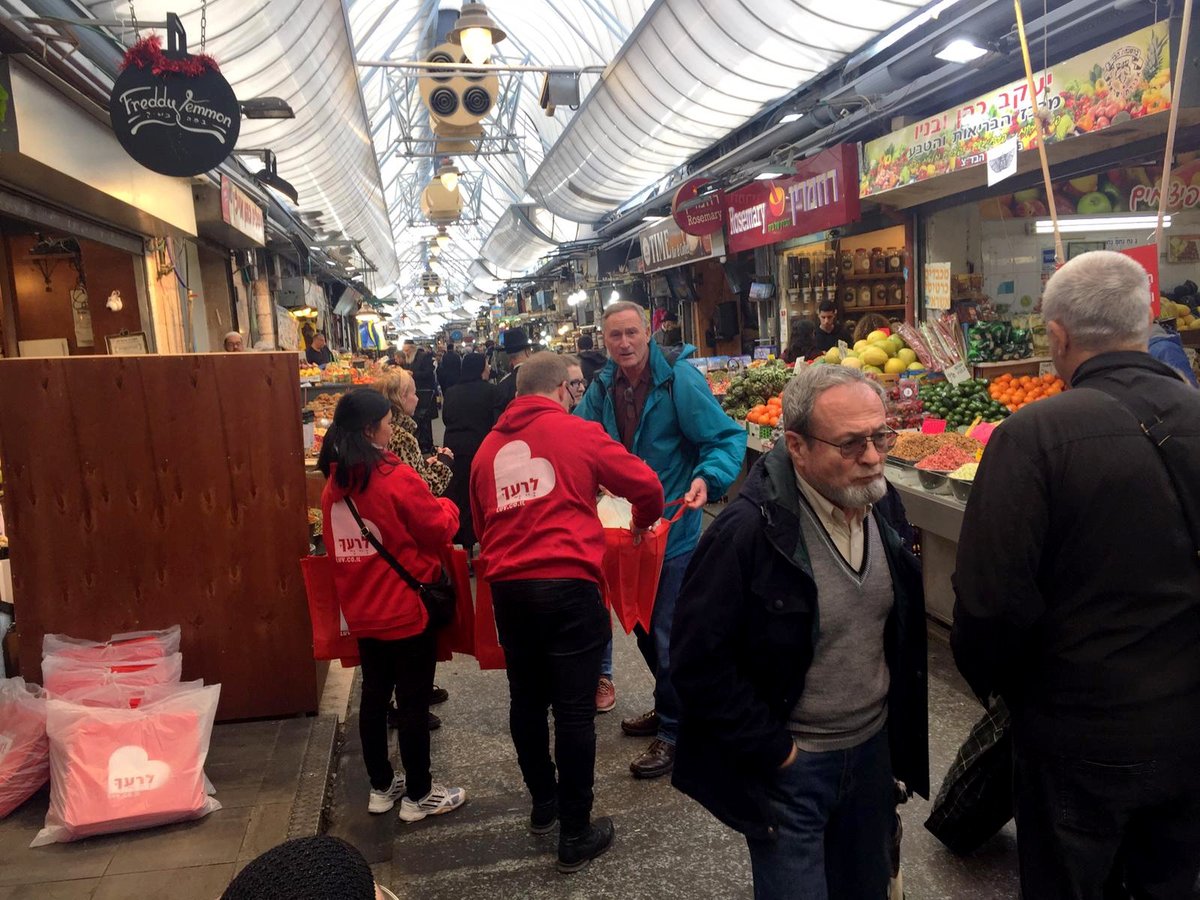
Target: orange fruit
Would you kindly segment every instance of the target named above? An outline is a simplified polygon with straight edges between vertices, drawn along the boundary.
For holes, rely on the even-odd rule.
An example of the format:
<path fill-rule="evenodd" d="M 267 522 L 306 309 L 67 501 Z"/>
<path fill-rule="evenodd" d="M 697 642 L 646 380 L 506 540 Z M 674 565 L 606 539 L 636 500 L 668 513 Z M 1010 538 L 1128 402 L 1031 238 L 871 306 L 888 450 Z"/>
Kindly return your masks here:
<path fill-rule="evenodd" d="M 767 424 L 772 427 L 777 426 L 780 420 L 778 416 L 771 416 L 768 421 Z"/>

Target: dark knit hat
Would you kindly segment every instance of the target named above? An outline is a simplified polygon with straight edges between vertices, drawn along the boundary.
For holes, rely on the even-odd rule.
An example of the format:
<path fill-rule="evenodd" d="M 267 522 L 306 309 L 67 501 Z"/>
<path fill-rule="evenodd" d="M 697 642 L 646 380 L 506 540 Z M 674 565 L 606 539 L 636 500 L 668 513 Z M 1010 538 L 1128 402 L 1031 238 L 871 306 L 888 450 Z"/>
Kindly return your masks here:
<path fill-rule="evenodd" d="M 381 392 L 372 387 L 364 387 L 349 391 L 342 396 L 335 409 L 333 424 L 347 432 L 358 432 L 378 422 L 391 412 L 391 403 Z"/>
<path fill-rule="evenodd" d="M 325 835 L 291 840 L 277 846 L 252 860 L 233 881 L 222 896 L 222 900 L 341 900 L 375 900 L 375 887 L 371 870 L 359 851 L 345 841 Z"/>

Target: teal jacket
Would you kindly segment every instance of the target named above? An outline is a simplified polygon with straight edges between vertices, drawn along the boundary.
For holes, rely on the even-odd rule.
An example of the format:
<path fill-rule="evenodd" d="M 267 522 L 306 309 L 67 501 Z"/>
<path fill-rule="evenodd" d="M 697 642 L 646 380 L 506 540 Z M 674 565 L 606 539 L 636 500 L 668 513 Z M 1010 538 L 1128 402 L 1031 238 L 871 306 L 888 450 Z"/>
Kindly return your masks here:
<path fill-rule="evenodd" d="M 685 344 L 673 364 L 654 341 L 649 344 L 651 385 L 631 450 L 658 474 L 667 502 L 683 497 L 696 477 L 706 480 L 710 501 L 724 496 L 740 472 L 746 449 L 746 432 L 724 413 L 701 372 L 685 361 L 697 348 Z M 611 358 L 591 383 L 574 414 L 601 424 L 615 440 L 621 441 L 612 397 L 618 367 Z M 693 551 L 701 534 L 702 510 L 688 511 L 671 529 L 666 555 L 667 560 Z"/>

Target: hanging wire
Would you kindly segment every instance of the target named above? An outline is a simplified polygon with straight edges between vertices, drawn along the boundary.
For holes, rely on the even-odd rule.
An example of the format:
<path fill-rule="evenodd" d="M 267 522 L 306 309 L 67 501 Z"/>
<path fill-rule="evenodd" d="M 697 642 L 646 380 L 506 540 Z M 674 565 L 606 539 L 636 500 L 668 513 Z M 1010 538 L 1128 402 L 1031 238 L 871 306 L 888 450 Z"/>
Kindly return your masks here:
<path fill-rule="evenodd" d="M 134 6 L 133 0 L 129 0 L 129 10 L 131 22 L 135 38 L 135 42 L 140 39 L 140 31 Z"/>
<path fill-rule="evenodd" d="M 205 52 L 206 44 L 207 13 L 207 0 L 202 0 L 201 13 L 201 27 L 200 52 L 203 56 Z"/>

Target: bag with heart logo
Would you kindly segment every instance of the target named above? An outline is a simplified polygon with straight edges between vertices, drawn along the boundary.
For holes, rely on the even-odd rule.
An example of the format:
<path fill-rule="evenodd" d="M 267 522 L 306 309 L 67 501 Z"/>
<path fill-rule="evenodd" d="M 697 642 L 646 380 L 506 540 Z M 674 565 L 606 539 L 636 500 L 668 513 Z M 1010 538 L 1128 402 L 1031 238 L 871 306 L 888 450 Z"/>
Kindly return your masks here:
<path fill-rule="evenodd" d="M 49 747 L 46 729 L 46 694 L 42 689 L 19 678 L 0 679 L 0 819 L 4 818 L 40 789 L 50 777 Z"/>
<path fill-rule="evenodd" d="M 117 634 L 103 642 L 86 640 L 62 634 L 46 634 L 43 639 L 43 658 L 54 656 L 92 662 L 122 662 L 151 661 L 164 658 L 180 652 L 181 630 L 179 624 L 166 629 Z"/>
<path fill-rule="evenodd" d="M 174 692 L 150 691 L 135 709 L 98 707 L 56 698 L 48 701 L 46 727 L 50 748 L 50 801 L 44 826 L 32 843 L 32 847 L 195 819 L 221 808 L 203 772 L 220 694 L 220 686 L 195 687 L 176 685 Z"/>
<path fill-rule="evenodd" d="M 604 594 L 607 603 L 614 612 L 628 635 L 638 624 L 648 631 L 650 624 L 671 526 L 680 519 L 686 510 L 681 499 L 667 503 L 667 507 L 678 505 L 680 509 L 669 519 L 661 521 L 651 532 L 645 532 L 636 537 L 628 528 L 604 527 L 606 546 L 602 567 Z"/>
<path fill-rule="evenodd" d="M 55 655 L 44 658 L 42 663 L 43 683 L 47 691 L 53 696 L 101 684 L 114 683 L 138 686 L 178 682 L 182 673 L 182 654 L 176 653 L 169 656 L 156 659 L 131 661 L 90 661 Z"/>
<path fill-rule="evenodd" d="M 457 598 L 455 590 L 443 567 L 439 580 L 433 582 L 425 583 L 418 580 L 390 553 L 368 528 L 350 497 L 346 496 L 344 501 L 359 527 L 362 536 L 393 569 L 409 587 L 417 593 L 426 609 L 431 629 L 438 630 L 450 625 L 456 616 Z"/>

